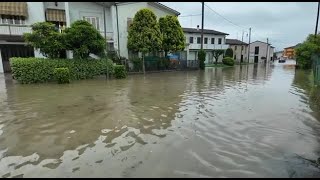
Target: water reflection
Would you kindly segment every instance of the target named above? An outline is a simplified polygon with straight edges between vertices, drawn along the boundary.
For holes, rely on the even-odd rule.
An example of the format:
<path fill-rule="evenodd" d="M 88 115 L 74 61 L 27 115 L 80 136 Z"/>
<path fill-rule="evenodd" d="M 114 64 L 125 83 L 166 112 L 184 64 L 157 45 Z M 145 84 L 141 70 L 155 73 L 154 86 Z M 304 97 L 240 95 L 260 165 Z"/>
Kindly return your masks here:
<path fill-rule="evenodd" d="M 300 88 L 290 85 L 295 75 L 294 69 L 259 64 L 259 65 L 238 66 L 227 68 L 208 68 L 204 71 L 176 72 L 130 76 L 126 79 L 105 81 L 101 79 L 78 81 L 68 85 L 47 84 L 35 85 L 20 85 L 0 78 L 2 84 L 0 94 L 2 100 L 0 104 L 1 129 L 0 140 L 0 176 L 5 177 L 21 176 L 26 177 L 195 177 L 289 177 L 284 155 L 301 154 L 301 152 L 312 152 L 319 147 L 314 143 L 317 139 L 313 132 L 318 128 L 312 130 L 306 122 L 315 119 L 309 113 L 307 101 L 302 101 Z"/>

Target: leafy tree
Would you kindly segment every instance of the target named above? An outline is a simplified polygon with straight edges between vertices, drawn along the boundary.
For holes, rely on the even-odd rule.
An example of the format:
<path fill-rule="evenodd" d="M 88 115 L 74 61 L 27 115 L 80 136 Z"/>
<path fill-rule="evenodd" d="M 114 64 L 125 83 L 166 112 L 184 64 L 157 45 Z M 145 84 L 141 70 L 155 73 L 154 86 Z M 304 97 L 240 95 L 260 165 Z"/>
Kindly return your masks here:
<path fill-rule="evenodd" d="M 212 54 L 215 59 L 215 64 L 217 64 L 218 60 L 219 57 L 224 54 L 225 51 L 221 49 L 214 49 L 213 51 L 212 49 Z"/>
<path fill-rule="evenodd" d="M 71 27 L 66 29 L 65 31 L 66 41 L 66 45 L 68 50 L 72 50 L 75 58 L 84 59 L 84 58 L 88 58 L 90 53 L 101 56 L 104 55 L 106 47 L 106 41 L 104 37 L 88 22 L 84 20 L 78 20 L 71 24 Z"/>
<path fill-rule="evenodd" d="M 229 57 L 233 58 L 233 52 L 232 48 L 228 48 L 225 53 L 225 57 Z"/>
<path fill-rule="evenodd" d="M 55 29 L 55 25 L 51 23 L 47 22 L 39 22 L 32 25 L 32 32 L 30 33 L 24 33 L 24 38 L 27 43 L 37 49 L 45 56 L 49 58 L 59 58 L 61 54 L 60 55 L 61 51 L 65 50 L 64 36 L 65 35 L 60 33 Z"/>
<path fill-rule="evenodd" d="M 201 70 L 204 70 L 205 68 L 205 64 L 204 63 L 206 55 L 206 52 L 204 50 L 200 50 L 198 53 L 199 66 Z"/>
<path fill-rule="evenodd" d="M 155 52 L 161 50 L 162 40 L 163 38 L 161 33 L 160 30 L 156 15 L 150 10 L 148 9 L 140 9 L 135 15 L 132 23 L 129 29 L 128 36 L 128 41 L 127 45 L 128 49 L 133 51 L 134 52 L 141 52 L 142 54 L 143 67 L 143 71 L 145 74 L 145 68 L 144 57 L 146 53 Z"/>
<path fill-rule="evenodd" d="M 295 53 L 297 64 L 300 67 L 306 69 L 308 69 L 312 67 L 312 60 L 311 58 L 313 54 L 315 54 L 320 53 L 320 34 L 317 34 L 317 36 L 310 34 L 304 42 L 297 47 L 295 49 Z"/>
<path fill-rule="evenodd" d="M 162 47 L 165 53 L 165 57 L 167 57 L 168 52 L 175 52 L 184 50 L 185 46 L 185 37 L 183 31 L 179 22 L 176 16 L 172 16 L 168 15 L 160 18 L 159 21 L 160 30 L 163 36 Z"/>

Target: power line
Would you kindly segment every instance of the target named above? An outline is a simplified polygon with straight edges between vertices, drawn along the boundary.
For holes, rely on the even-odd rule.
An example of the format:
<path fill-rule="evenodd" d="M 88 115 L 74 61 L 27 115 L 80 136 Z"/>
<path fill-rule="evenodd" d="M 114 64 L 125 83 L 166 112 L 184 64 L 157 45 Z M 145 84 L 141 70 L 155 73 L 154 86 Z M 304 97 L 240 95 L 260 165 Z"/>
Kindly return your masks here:
<path fill-rule="evenodd" d="M 197 16 L 201 16 L 203 14 L 195 14 L 191 15 L 179 16 L 180 17 L 186 17 Z"/>

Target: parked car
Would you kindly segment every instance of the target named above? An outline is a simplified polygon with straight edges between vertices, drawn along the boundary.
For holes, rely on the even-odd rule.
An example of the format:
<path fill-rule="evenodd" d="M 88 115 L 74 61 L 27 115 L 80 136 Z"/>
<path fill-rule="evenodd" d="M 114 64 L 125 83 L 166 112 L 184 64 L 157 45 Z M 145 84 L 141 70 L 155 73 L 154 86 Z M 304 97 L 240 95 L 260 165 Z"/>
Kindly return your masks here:
<path fill-rule="evenodd" d="M 281 63 L 285 63 L 287 61 L 285 59 L 281 59 L 277 62 Z"/>

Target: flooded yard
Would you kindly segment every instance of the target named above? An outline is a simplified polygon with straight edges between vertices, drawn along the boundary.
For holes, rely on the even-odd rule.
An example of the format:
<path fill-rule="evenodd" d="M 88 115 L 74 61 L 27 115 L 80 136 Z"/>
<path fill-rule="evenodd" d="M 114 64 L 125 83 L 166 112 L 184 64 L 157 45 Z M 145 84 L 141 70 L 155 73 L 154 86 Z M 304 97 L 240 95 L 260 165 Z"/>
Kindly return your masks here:
<path fill-rule="evenodd" d="M 8 77 L 0 76 L 0 177 L 7 177 L 320 177 L 319 169 L 302 158 L 317 159 L 320 155 L 320 118 L 314 110 L 310 109 L 308 96 L 306 92 L 308 73 L 300 70 L 295 70 L 294 66 L 279 64 L 272 66 L 262 64 L 256 65 L 237 66 L 228 68 L 208 68 L 204 71 L 172 72 L 141 75 L 132 75 L 122 80 L 110 80 L 100 79 L 75 81 L 68 85 L 50 84 L 24 85 L 17 84 Z"/>

